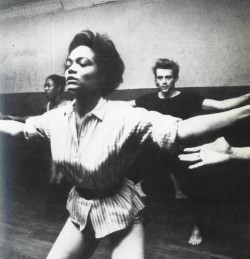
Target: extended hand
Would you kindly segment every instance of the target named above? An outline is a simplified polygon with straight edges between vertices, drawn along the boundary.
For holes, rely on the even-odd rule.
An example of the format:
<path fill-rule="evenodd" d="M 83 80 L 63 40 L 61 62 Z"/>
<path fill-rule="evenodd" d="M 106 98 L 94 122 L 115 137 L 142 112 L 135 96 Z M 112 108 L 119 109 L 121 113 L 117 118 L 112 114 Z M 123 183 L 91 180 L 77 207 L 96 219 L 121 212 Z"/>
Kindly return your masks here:
<path fill-rule="evenodd" d="M 178 156 L 181 161 L 189 162 L 193 162 L 195 164 L 190 165 L 188 169 L 193 169 L 209 165 L 218 164 L 224 163 L 230 160 L 231 147 L 227 142 L 224 137 L 221 137 L 211 143 L 196 147 L 189 148 L 183 149 L 186 154 L 182 154 Z"/>

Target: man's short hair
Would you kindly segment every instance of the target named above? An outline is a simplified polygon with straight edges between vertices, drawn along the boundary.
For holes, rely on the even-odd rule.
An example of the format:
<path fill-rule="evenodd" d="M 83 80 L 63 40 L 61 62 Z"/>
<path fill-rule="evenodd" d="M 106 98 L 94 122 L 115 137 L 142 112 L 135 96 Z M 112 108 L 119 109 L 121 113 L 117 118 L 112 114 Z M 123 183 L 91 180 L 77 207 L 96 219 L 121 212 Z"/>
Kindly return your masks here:
<path fill-rule="evenodd" d="M 156 60 L 155 64 L 152 69 L 155 76 L 156 76 L 156 70 L 159 69 L 169 69 L 173 70 L 173 75 L 176 80 L 179 78 L 179 67 L 178 63 L 173 61 L 174 60 L 164 59 L 160 59 Z"/>

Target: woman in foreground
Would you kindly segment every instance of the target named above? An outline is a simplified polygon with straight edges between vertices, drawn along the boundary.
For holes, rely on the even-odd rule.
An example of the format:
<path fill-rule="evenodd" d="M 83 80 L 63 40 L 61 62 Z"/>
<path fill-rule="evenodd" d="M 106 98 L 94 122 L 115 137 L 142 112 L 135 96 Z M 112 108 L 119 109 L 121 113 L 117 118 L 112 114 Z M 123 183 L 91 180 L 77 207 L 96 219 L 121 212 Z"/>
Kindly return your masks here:
<path fill-rule="evenodd" d="M 68 197 L 67 206 L 70 216 L 58 237 L 47 258 L 51 259 L 74 258 L 90 258 L 102 238 L 109 237 L 111 246 L 111 258 L 116 259 L 144 259 L 144 237 L 141 212 L 144 206 L 132 182 L 125 177 L 139 150 L 153 142 L 172 153 L 177 152 L 180 145 L 195 139 L 218 134 L 221 130 L 250 115 L 250 105 L 226 112 L 196 117 L 183 121 L 170 116 L 160 114 L 156 112 L 149 112 L 144 109 L 132 107 L 124 101 L 108 101 L 105 97 L 121 84 L 124 70 L 124 64 L 112 41 L 105 35 L 95 34 L 90 31 L 82 31 L 75 36 L 70 44 L 65 69 L 65 75 L 67 82 L 67 90 L 75 92 L 77 98 L 70 104 L 48 112 L 40 116 L 29 118 L 25 124 L 13 121 L 0 121 L 0 131 L 14 136 L 23 135 L 28 139 L 33 137 L 46 138 L 50 140 L 53 159 L 57 166 L 74 185 Z"/>

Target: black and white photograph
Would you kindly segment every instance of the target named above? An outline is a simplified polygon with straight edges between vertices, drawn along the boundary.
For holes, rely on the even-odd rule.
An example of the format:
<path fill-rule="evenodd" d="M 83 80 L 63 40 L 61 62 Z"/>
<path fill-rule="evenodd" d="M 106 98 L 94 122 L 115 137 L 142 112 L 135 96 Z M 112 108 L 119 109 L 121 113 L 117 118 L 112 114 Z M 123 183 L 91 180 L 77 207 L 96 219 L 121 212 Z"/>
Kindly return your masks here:
<path fill-rule="evenodd" d="M 250 0 L 0 0 L 0 241 L 0 259 L 223 259 L 250 259 Z"/>

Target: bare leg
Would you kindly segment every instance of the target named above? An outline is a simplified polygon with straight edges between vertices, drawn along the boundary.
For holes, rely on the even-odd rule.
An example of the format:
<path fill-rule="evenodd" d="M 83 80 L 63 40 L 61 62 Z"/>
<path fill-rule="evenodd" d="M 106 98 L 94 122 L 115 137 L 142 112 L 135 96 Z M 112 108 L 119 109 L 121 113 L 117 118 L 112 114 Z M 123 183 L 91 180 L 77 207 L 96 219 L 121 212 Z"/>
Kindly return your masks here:
<path fill-rule="evenodd" d="M 144 232 L 141 218 L 135 220 L 134 224 L 128 229 L 122 230 L 110 235 L 111 236 L 112 255 L 111 258 L 114 259 L 144 259 Z"/>
<path fill-rule="evenodd" d="M 72 223 L 70 219 L 68 219 L 57 239 L 52 248 L 47 258 L 48 259 L 89 259 L 95 250 L 100 240 L 95 239 L 93 230 L 89 222 L 88 226 L 81 233 L 78 228 Z"/>
<path fill-rule="evenodd" d="M 170 173 L 170 177 L 172 182 L 174 186 L 175 194 L 175 198 L 178 199 L 184 199 L 188 198 L 187 195 L 185 195 L 181 189 L 181 188 L 179 184 L 178 180 L 175 175 L 171 172 Z"/>

